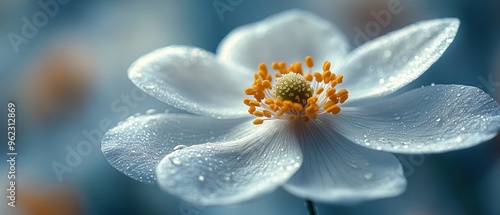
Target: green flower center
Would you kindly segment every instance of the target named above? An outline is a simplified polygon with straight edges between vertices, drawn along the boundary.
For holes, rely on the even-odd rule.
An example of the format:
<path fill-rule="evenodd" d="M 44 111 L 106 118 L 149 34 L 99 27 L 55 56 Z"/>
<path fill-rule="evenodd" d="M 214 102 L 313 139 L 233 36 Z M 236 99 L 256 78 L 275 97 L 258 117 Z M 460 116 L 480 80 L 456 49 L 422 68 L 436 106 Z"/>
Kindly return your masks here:
<path fill-rule="evenodd" d="M 273 85 L 273 94 L 278 100 L 278 98 L 285 102 L 287 100 L 298 103 L 302 103 L 303 105 L 307 104 L 307 100 L 313 95 L 313 90 L 310 85 L 310 82 L 306 80 L 304 76 L 296 73 L 288 73 L 278 78 Z"/>

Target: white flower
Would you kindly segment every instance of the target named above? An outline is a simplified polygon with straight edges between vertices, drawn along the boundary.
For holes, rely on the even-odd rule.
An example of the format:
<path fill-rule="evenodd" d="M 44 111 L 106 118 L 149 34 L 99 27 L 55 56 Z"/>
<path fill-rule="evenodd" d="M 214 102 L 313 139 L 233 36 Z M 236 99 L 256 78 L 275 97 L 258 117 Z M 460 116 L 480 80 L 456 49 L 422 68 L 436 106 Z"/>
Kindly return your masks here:
<path fill-rule="evenodd" d="M 243 201 L 274 190 L 280 186 L 297 196 L 323 202 L 358 201 L 399 195 L 405 189 L 406 181 L 399 161 L 390 153 L 434 153 L 466 148 L 493 138 L 500 128 L 500 109 L 498 104 L 478 88 L 458 85 L 437 85 L 420 88 L 395 96 L 389 95 L 416 79 L 436 61 L 453 40 L 460 22 L 453 18 L 439 19 L 420 22 L 374 40 L 350 52 L 345 38 L 334 26 L 309 13 L 295 10 L 276 15 L 261 22 L 241 27 L 230 33 L 220 45 L 216 55 L 197 48 L 181 46 L 173 46 L 160 49 L 141 57 L 129 68 L 129 77 L 138 87 L 168 104 L 187 111 L 193 114 L 159 114 L 140 116 L 128 119 L 106 133 L 103 139 L 102 150 L 108 160 L 116 169 L 137 180 L 148 183 L 157 182 L 161 189 L 186 201 L 204 205 L 228 204 Z M 321 81 L 307 77 L 297 82 L 312 87 L 311 95 L 301 95 L 297 102 L 303 106 L 287 108 L 278 102 L 279 93 L 272 90 L 269 83 L 263 84 L 267 77 L 255 78 L 253 73 L 261 61 L 269 65 L 274 61 L 296 62 L 308 55 L 312 55 L 318 62 L 331 61 L 331 68 L 325 64 L 325 73 L 318 73 L 323 80 L 327 71 L 343 74 L 343 82 L 338 86 L 347 89 L 330 99 L 325 95 L 333 80 Z M 261 101 L 251 101 L 243 90 L 253 84 L 254 89 L 245 91 Z M 288 82 L 280 87 L 297 93 Z M 311 68 L 313 72 L 323 70 L 320 64 Z M 255 116 L 248 114 L 249 105 L 251 113 L 265 120 L 255 120 Z M 277 81 L 275 77 L 271 81 L 275 88 Z M 318 96 L 314 101 L 309 101 L 312 96 Z M 267 70 L 261 64 L 258 70 Z M 318 107 L 307 109 L 314 104 Z"/>

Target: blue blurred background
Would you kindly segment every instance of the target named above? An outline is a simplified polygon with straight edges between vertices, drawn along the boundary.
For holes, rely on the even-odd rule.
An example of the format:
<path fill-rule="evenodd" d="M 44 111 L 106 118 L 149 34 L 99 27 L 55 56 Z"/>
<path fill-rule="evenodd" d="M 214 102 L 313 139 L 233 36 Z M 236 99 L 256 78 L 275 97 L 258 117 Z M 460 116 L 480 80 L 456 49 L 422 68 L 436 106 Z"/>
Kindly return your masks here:
<path fill-rule="evenodd" d="M 12 101 L 17 105 L 17 172 L 16 208 L 7 207 L 7 197 L 0 204 L 1 214 L 43 215 L 76 214 L 159 214 L 163 215 L 256 214 L 268 215 L 281 214 L 306 214 L 302 200 L 280 190 L 249 202 L 223 207 L 202 208 L 183 203 L 173 197 L 163 193 L 155 186 L 146 185 L 131 179 L 112 168 L 103 157 L 98 144 L 104 132 L 129 116 L 153 109 L 160 112 L 171 108 L 140 91 L 128 80 L 126 72 L 129 65 L 140 56 L 157 48 L 175 44 L 197 46 L 213 52 L 223 37 L 236 27 L 257 21 L 275 13 L 294 8 L 308 10 L 338 25 L 346 34 L 353 48 L 363 42 L 355 40 L 356 28 L 364 29 L 368 22 L 376 20 L 372 14 L 387 9 L 388 0 L 314 0 L 310 1 L 218 0 L 135 1 L 23 0 L 0 0 L 0 94 L 4 108 L 0 122 L 6 122 L 7 102 Z M 415 215 L 500 214 L 498 195 L 500 191 L 500 139 L 498 138 L 470 149 L 442 154 L 417 156 L 396 155 L 402 161 L 409 182 L 407 191 L 400 196 L 353 205 L 336 205 L 318 204 L 319 214 L 374 214 Z M 479 87 L 499 101 L 500 97 L 500 0 L 454 0 L 432 1 L 392 0 L 400 3 L 403 12 L 392 16 L 387 26 L 380 26 L 379 36 L 420 20 L 445 17 L 458 17 L 461 21 L 461 27 L 454 42 L 441 58 L 420 78 L 404 90 L 431 84 L 452 83 L 471 85 Z M 54 171 L 54 166 L 66 163 L 67 158 L 81 141 L 96 142 L 86 155 L 80 155 L 63 173 Z M 0 185 L 6 194 L 8 164 L 4 160 L 0 165 Z M 231 9 L 220 14 L 213 5 L 226 5 Z M 7 144 L 0 146 L 2 160 L 6 159 Z M 35 29 L 23 29 L 27 22 L 36 22 Z M 29 35 L 23 40 L 13 35 L 23 35 L 23 31 Z M 5 131 L 7 123 L 1 123 L 0 127 Z M 42 5 L 50 5 L 48 13 Z"/>

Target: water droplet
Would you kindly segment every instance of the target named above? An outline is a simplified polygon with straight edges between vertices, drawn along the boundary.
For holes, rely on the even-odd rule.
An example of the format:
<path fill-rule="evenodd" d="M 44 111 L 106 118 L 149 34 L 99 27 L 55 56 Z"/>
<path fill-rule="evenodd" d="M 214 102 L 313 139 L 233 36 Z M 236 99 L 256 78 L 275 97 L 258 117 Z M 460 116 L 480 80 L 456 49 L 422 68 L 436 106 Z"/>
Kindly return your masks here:
<path fill-rule="evenodd" d="M 385 83 L 385 81 L 382 77 L 381 79 L 380 77 L 379 82 L 381 84 Z"/>
<path fill-rule="evenodd" d="M 441 120 L 441 118 L 439 118 L 435 120 L 437 121 L 435 122 L 440 122 Z"/>
<path fill-rule="evenodd" d="M 211 149 L 213 147 L 210 145 L 206 145 L 205 148 L 207 149 Z"/>
<path fill-rule="evenodd" d="M 205 177 L 201 175 L 199 177 L 198 175 L 198 180 L 202 182 L 205 180 Z"/>
<path fill-rule="evenodd" d="M 146 115 L 150 115 L 155 113 L 158 112 L 154 109 L 150 109 L 145 112 Z"/>
<path fill-rule="evenodd" d="M 366 180 L 370 180 L 373 176 L 373 173 L 369 172 L 367 174 L 366 172 L 363 176 Z"/>
<path fill-rule="evenodd" d="M 388 143 L 388 139 L 384 137 L 380 137 L 378 140 L 383 143 Z"/>
<path fill-rule="evenodd" d="M 388 58 L 392 56 L 392 52 L 389 50 L 385 50 L 384 53 L 384 57 Z"/>
<path fill-rule="evenodd" d="M 173 151 L 181 150 L 185 148 L 187 148 L 187 146 L 185 145 L 179 145 L 175 146 L 172 150 Z"/>
<path fill-rule="evenodd" d="M 400 116 L 397 116 L 393 119 L 398 120 L 402 119 L 401 118 Z"/>
<path fill-rule="evenodd" d="M 369 139 L 364 139 L 364 142 L 366 146 L 370 146 L 370 144 Z"/>
<path fill-rule="evenodd" d="M 465 127 L 463 127 L 459 130 L 464 131 L 465 129 Z"/>
<path fill-rule="evenodd" d="M 182 164 L 182 160 L 181 162 L 180 158 L 176 157 L 174 158 L 172 158 L 171 161 L 173 164 L 178 166 Z"/>

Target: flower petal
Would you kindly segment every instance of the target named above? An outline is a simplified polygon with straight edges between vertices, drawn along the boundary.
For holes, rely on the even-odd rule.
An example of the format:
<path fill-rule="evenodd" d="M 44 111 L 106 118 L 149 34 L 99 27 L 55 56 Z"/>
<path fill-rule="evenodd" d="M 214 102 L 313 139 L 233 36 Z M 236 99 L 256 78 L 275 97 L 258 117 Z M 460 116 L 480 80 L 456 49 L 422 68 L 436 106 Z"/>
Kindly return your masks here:
<path fill-rule="evenodd" d="M 103 137 L 101 149 L 106 158 L 111 165 L 126 175 L 136 180 L 147 183 L 154 183 L 156 179 L 155 169 L 159 162 L 178 145 L 190 145 L 227 138 L 228 133 L 239 131 L 234 127 L 244 121 L 241 119 L 233 119 L 219 120 L 211 118 L 184 114 L 156 114 L 134 117 L 132 117 L 120 123 L 114 128 L 109 130 Z"/>
<path fill-rule="evenodd" d="M 352 52 L 347 58 L 344 65 L 340 70 L 344 77 L 343 87 L 349 90 L 349 102 L 364 98 L 381 96 L 389 94 L 403 87 L 418 77 L 428 69 L 444 52 L 454 39 L 459 26 L 459 20 L 454 18 L 446 18 L 420 22 L 378 38 L 363 45 Z"/>
<path fill-rule="evenodd" d="M 493 99 L 481 90 L 475 87 L 455 85 L 437 85 L 413 90 L 401 95 L 392 98 L 382 99 L 376 103 L 367 106 L 354 108 L 345 108 L 331 126 L 352 141 L 356 143 L 370 148 L 392 152 L 403 153 L 431 153 L 442 152 L 470 147 L 494 137 L 500 129 L 500 107 Z"/>
<path fill-rule="evenodd" d="M 349 48 L 346 38 L 335 26 L 311 13 L 299 10 L 291 10 L 269 17 L 262 21 L 237 28 L 230 33 L 221 43 L 218 48 L 217 52 L 219 59 L 228 62 L 235 62 L 252 69 L 256 69 L 259 63 L 264 62 L 269 65 L 274 61 L 284 61 L 288 63 L 294 63 L 297 61 L 303 61 L 306 56 L 310 55 L 315 59 L 317 68 L 321 68 L 322 64 L 325 60 L 330 60 L 333 66 L 339 65 Z"/>
<path fill-rule="evenodd" d="M 214 58 L 213 54 L 201 49 L 181 46 L 169 46 L 152 52 L 143 56 L 133 63 L 128 72 L 129 76 L 133 83 L 146 92 L 160 100 L 168 104 L 192 113 L 221 118 L 233 118 L 247 115 L 246 108 L 242 102 L 245 97 L 244 90 L 244 86 L 251 86 L 253 79 L 251 72 L 241 67 L 237 67 L 223 64 Z M 242 70 L 247 72 L 234 72 L 238 70 Z"/>
<path fill-rule="evenodd" d="M 251 124 L 255 130 L 240 139 L 232 141 L 197 145 L 173 152 L 165 157 L 158 166 L 157 171 L 159 185 L 165 191 L 192 203 L 203 205 L 212 205 L 229 204 L 243 201 L 264 193 L 272 191 L 284 183 L 299 168 L 302 161 L 300 148 L 289 124 L 282 121 L 272 120 L 258 126 Z"/>
<path fill-rule="evenodd" d="M 406 183 L 400 163 L 392 154 L 373 150 L 358 146 L 337 133 L 331 127 L 327 126 L 330 122 L 332 117 L 324 115 L 320 115 L 314 123 L 307 123 L 305 129 L 299 133 L 299 140 L 301 144 L 304 160 L 301 168 L 297 172 L 284 186 L 286 190 L 297 196 L 317 201 L 331 203 L 335 202 L 339 203 L 354 202 L 398 195 L 405 190 Z"/>

